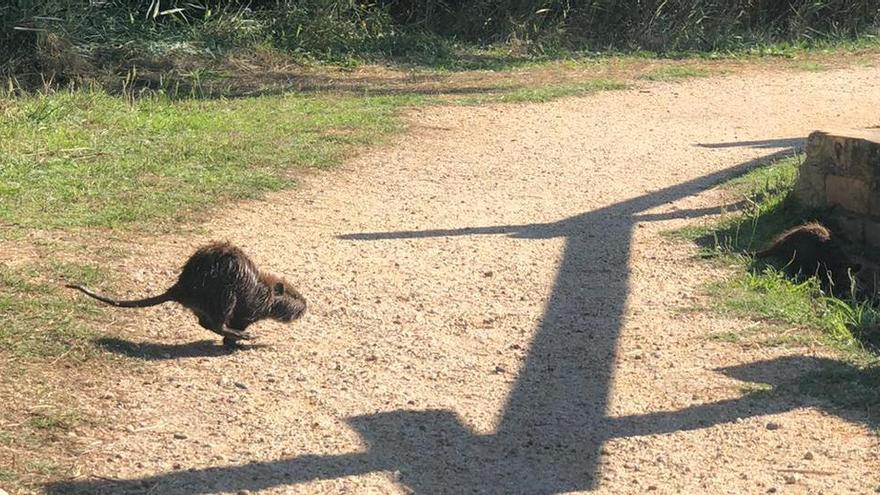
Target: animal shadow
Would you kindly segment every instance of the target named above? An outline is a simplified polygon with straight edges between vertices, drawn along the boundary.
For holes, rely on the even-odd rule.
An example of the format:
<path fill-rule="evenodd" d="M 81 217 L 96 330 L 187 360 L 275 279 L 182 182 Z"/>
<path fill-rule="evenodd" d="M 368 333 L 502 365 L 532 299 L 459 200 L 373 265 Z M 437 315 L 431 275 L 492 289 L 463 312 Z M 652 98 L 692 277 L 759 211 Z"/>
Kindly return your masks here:
<path fill-rule="evenodd" d="M 229 347 L 221 345 L 216 340 L 203 340 L 179 344 L 162 344 L 143 342 L 135 342 L 113 337 L 104 337 L 94 340 L 95 346 L 110 352 L 132 358 L 150 361 L 158 361 L 185 358 L 226 356 L 236 352 L 257 349 L 266 346 L 261 344 L 239 345 L 235 347 Z"/>

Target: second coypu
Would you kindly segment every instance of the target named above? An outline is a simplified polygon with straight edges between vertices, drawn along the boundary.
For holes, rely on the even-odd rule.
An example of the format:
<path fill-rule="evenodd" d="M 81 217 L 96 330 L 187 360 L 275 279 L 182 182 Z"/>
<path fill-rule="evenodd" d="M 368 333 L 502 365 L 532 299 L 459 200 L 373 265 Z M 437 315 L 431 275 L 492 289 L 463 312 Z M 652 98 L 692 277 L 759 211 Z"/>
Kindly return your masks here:
<path fill-rule="evenodd" d="M 79 290 L 89 296 L 114 306 L 132 308 L 148 307 L 167 302 L 176 302 L 189 309 L 197 316 L 201 326 L 222 336 L 224 345 L 231 346 L 240 340 L 248 340 L 254 337 L 245 331 L 249 325 L 263 319 L 269 318 L 288 323 L 302 316 L 306 308 L 306 301 L 299 292 L 281 278 L 260 271 L 242 250 L 226 242 L 216 242 L 203 247 L 196 251 L 184 265 L 176 283 L 162 294 L 138 300 L 120 301 L 99 295 L 80 285 L 68 284 L 67 287 Z"/>
<path fill-rule="evenodd" d="M 851 276 L 861 268 L 860 264 L 853 263 L 844 251 L 830 230 L 818 222 L 809 222 L 784 231 L 775 238 L 769 247 L 754 254 L 759 258 L 773 257 L 786 263 L 785 270 L 790 276 L 809 276 L 815 274 L 819 276 L 824 288 L 830 292 L 842 294 L 849 291 L 851 284 Z"/>

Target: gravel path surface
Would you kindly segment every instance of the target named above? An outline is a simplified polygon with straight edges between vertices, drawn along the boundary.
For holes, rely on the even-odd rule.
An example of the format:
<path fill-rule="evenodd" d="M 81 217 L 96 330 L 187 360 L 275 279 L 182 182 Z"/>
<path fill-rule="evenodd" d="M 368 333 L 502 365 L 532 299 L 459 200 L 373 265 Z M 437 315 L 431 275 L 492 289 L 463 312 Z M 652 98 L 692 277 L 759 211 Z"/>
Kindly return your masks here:
<path fill-rule="evenodd" d="M 720 196 L 711 186 L 738 169 L 791 149 L 815 128 L 863 127 L 880 123 L 880 69 L 857 68 L 818 73 L 761 73 L 661 84 L 541 104 L 421 109 L 410 114 L 411 130 L 392 144 L 363 154 L 334 172 L 309 174 L 299 189 L 221 210 L 197 236 L 160 238 L 133 248 L 131 260 L 119 268 L 150 290 L 165 287 L 186 255 L 208 239 L 228 239 L 240 245 L 266 270 L 286 274 L 310 301 L 308 316 L 289 327 L 269 322 L 254 328 L 260 347 L 227 355 L 184 311 L 170 306 L 142 310 L 122 322 L 132 343 L 108 340 L 109 347 L 146 358 L 140 373 L 86 390 L 92 405 L 106 420 L 82 461 L 82 478 L 53 487 L 55 493 L 149 493 L 175 495 L 218 493 L 647 493 L 871 493 L 880 486 L 880 442 L 865 418 L 806 397 L 751 392 L 748 382 L 776 384 L 796 378 L 821 363 L 820 350 L 744 347 L 706 338 L 711 333 L 737 330 L 748 323 L 691 311 L 702 285 L 721 273 L 693 259 L 693 248 L 665 240 L 659 233 L 716 212 Z"/>

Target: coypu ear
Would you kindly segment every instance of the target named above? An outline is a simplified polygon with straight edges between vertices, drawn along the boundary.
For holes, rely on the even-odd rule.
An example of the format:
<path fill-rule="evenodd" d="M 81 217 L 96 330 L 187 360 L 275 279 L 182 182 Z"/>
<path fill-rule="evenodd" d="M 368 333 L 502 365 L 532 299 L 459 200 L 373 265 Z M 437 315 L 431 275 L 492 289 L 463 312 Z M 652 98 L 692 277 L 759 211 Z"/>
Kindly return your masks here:
<path fill-rule="evenodd" d="M 284 284 L 280 282 L 277 282 L 274 286 L 274 293 L 275 295 L 280 296 L 284 294 Z"/>

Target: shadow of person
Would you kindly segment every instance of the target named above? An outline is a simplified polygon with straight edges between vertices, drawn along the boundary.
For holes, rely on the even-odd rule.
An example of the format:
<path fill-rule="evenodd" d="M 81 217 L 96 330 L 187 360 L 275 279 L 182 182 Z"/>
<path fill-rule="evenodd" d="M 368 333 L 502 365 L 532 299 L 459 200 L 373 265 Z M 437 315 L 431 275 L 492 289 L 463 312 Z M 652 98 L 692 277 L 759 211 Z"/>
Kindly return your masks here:
<path fill-rule="evenodd" d="M 789 397 L 802 402 L 804 398 L 812 398 L 819 401 L 812 405 L 854 423 L 861 423 L 872 429 L 880 428 L 880 365 L 860 367 L 844 361 L 825 358 L 798 356 L 789 356 L 717 370 L 724 374 L 742 381 L 768 384 L 777 396 Z"/>
<path fill-rule="evenodd" d="M 742 417 L 790 409 L 793 401 L 766 400 L 761 396 L 749 397 L 745 407 L 738 399 L 682 410 L 627 417 L 606 416 L 614 362 L 629 289 L 629 261 L 632 231 L 639 215 L 648 210 L 692 194 L 761 163 L 790 154 L 786 151 L 599 209 L 576 215 L 556 222 L 416 231 L 348 234 L 340 238 L 355 241 L 501 234 L 523 239 L 565 238 L 563 256 L 548 300 L 525 361 L 508 396 L 495 432 L 479 435 L 464 424 L 452 410 L 400 410 L 352 417 L 347 420 L 365 441 L 367 450 L 340 455 L 306 456 L 237 465 L 171 472 L 134 480 L 60 482 L 47 486 L 49 493 L 123 493 L 142 487 L 169 495 L 187 495 L 255 490 L 382 471 L 399 473 L 399 481 L 417 493 L 545 494 L 595 489 L 602 443 L 611 438 L 652 434 L 704 427 Z"/>
<path fill-rule="evenodd" d="M 265 347 L 265 345 L 256 344 L 242 345 L 235 347 L 226 347 L 213 340 L 204 340 L 179 344 L 161 344 L 142 342 L 135 342 L 113 337 L 102 337 L 93 341 L 97 347 L 110 352 L 132 358 L 150 361 L 200 357 L 214 357 L 225 356 L 235 352 Z"/>

